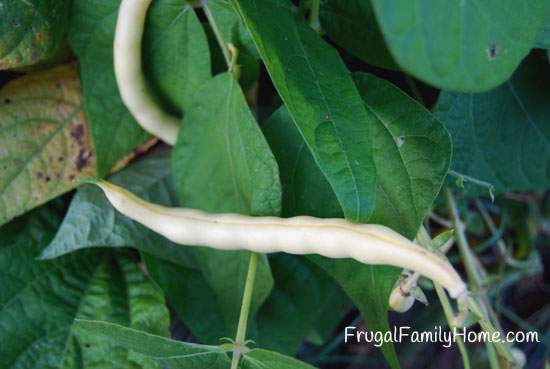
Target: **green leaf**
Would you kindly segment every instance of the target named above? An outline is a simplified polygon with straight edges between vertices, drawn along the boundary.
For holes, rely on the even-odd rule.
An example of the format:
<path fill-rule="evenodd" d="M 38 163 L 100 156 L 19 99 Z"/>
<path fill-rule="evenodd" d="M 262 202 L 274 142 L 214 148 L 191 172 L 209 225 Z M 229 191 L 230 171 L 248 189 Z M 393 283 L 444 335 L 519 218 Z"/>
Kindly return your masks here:
<path fill-rule="evenodd" d="M 114 74 L 113 59 L 113 39 L 119 5 L 119 1 L 75 0 L 73 4 L 70 31 L 70 43 L 79 59 L 85 100 L 85 109 L 91 125 L 94 141 L 96 143 L 98 170 L 100 176 L 107 174 L 118 160 L 147 138 L 147 134 L 139 127 L 124 105 L 120 97 Z M 189 98 L 199 84 L 210 77 L 209 57 L 207 41 L 202 28 L 191 5 L 181 1 L 171 0 L 160 0 L 152 3 L 146 22 L 143 52 L 144 70 L 149 80 L 152 93 L 158 96 L 160 101 L 166 104 L 165 108 L 180 112 L 188 106 Z"/>
<path fill-rule="evenodd" d="M 314 367 L 291 357 L 280 354 L 279 353 L 262 349 L 253 349 L 242 357 L 241 365 L 242 369 L 315 369 Z"/>
<path fill-rule="evenodd" d="M 340 202 L 348 219 L 352 221 L 368 221 L 374 206 L 376 177 L 372 153 L 372 125 L 375 118 L 366 111 L 347 69 L 335 50 L 328 45 L 306 24 L 301 14 L 294 9 L 289 0 L 250 1 L 233 0 L 231 2 L 240 14 L 251 33 L 273 82 L 305 140 L 321 170 L 327 178 Z"/>
<path fill-rule="evenodd" d="M 227 369 L 230 365 L 230 361 L 227 355 L 217 347 L 200 345 L 171 340 L 161 336 L 155 335 L 142 331 L 103 321 L 83 320 L 78 320 L 75 325 L 80 329 L 94 335 L 101 335 L 113 343 L 120 346 L 156 361 L 161 366 L 176 369 L 180 368 L 191 369 Z"/>
<path fill-rule="evenodd" d="M 526 2 L 519 2 L 515 0 L 495 0 L 482 2 L 475 0 L 455 0 L 435 3 L 418 0 L 371 0 L 383 34 L 396 61 L 405 70 L 422 80 L 437 87 L 458 91 L 486 91 L 506 81 L 533 46 L 539 33 L 550 17 L 550 3 L 546 0 L 533 0 Z"/>
<path fill-rule="evenodd" d="M 0 278 L 1 289 L 0 294 L 0 356 L 5 369 L 30 368 L 44 369 L 93 367 L 98 368 L 151 368 L 150 364 L 144 359 L 131 354 L 93 334 L 84 334 L 78 330 L 71 334 L 75 318 L 107 320 L 162 335 L 168 335 L 168 313 L 164 305 L 163 297 L 138 268 L 136 258 L 127 252 L 121 253 L 86 251 L 48 262 L 40 261 L 35 258 L 54 233 L 60 221 L 60 215 L 47 208 L 42 208 L 27 216 L 16 220 L 0 229 L 0 267 L 2 271 Z"/>
<path fill-rule="evenodd" d="M 224 73 L 205 83 L 195 94 L 192 107 L 186 114 L 172 157 L 172 170 L 177 193 L 184 206 L 219 213 L 235 213 L 257 215 L 279 215 L 281 207 L 281 193 L 277 165 L 268 145 L 248 107 L 238 83 L 230 74 Z M 225 323 L 231 332 L 235 331 L 238 319 L 250 252 L 243 251 L 224 251 L 201 247 L 195 250 L 196 260 L 209 284 L 214 291 L 222 307 Z M 273 283 L 267 260 L 264 256 L 258 266 L 251 310 L 251 317 L 270 293 Z"/>
<path fill-rule="evenodd" d="M 165 259 L 181 263 L 186 263 L 190 252 L 188 248 L 175 245 L 166 239 L 118 212 L 112 207 L 100 189 L 95 186 L 81 186 L 73 198 L 67 213 L 55 237 L 42 253 L 41 257 L 47 259 L 54 258 L 80 249 L 94 247 L 121 247 L 132 246 Z M 169 150 L 157 150 L 134 163 L 119 173 L 112 176 L 109 180 L 130 190 L 140 197 L 163 205 L 172 206 L 176 205 L 175 196 L 171 187 Z"/>
<path fill-rule="evenodd" d="M 372 65 L 388 69 L 399 69 L 387 47 L 385 41 L 379 28 L 370 1 L 358 0 L 329 0 L 321 2 L 320 13 L 320 21 L 323 29 L 336 43 L 354 56 Z"/>
<path fill-rule="evenodd" d="M 192 95 L 203 83 L 211 77 L 210 56 L 207 39 L 201 24 L 191 4 L 186 1 L 178 0 L 161 0 L 152 2 L 148 11 L 143 41 L 143 47 L 144 73 L 151 83 L 151 88 L 159 97 L 166 107 L 179 115 L 190 106 Z"/>
<path fill-rule="evenodd" d="M 82 100 L 77 72 L 75 65 L 66 65 L 46 71 L 29 74 L 7 83 L 0 91 L 0 179 L 0 225 L 13 218 L 77 186 L 76 178 L 94 176 L 96 172 L 95 167 L 95 159 L 88 126 L 82 107 Z"/>
<path fill-rule="evenodd" d="M 368 74 L 358 73 L 353 76 L 367 109 L 378 118 L 374 127 L 374 157 L 378 178 L 375 209 L 370 222 L 388 226 L 409 238 L 414 238 L 420 225 L 438 193 L 448 170 L 451 154 L 451 143 L 448 133 L 440 122 L 428 111 L 415 101 L 390 83 Z M 283 187 L 283 207 L 285 216 L 307 214 L 322 217 L 341 217 L 342 213 L 333 192 L 314 161 L 298 132 L 293 126 L 290 116 L 285 108 L 281 108 L 266 122 L 264 130 L 273 151 L 278 159 Z"/>
<path fill-rule="evenodd" d="M 415 237 L 422 222 L 440 190 L 451 162 L 452 146 L 449 134 L 441 122 L 419 103 L 387 81 L 365 73 L 356 73 L 354 79 L 367 109 L 373 113 L 378 119 L 374 128 L 374 159 L 378 178 L 375 209 L 370 222 L 386 225 L 410 239 Z"/>
<path fill-rule="evenodd" d="M 203 85 L 194 96 L 193 105 L 186 115 L 176 144 L 173 150 L 172 165 L 176 190 L 181 201 L 184 206 L 220 213 L 229 212 L 254 215 L 278 215 L 281 210 L 281 192 L 277 164 L 262 133 L 250 111 L 238 83 L 228 72 L 214 78 Z"/>
<path fill-rule="evenodd" d="M 520 67 L 510 80 L 496 89 L 482 94 L 473 94 L 442 92 L 436 110 L 437 116 L 445 123 L 453 138 L 454 148 L 452 169 L 460 173 L 492 184 L 498 192 L 535 190 L 549 188 L 550 172 L 547 164 L 550 160 L 550 100 L 548 96 L 550 89 L 550 68 L 544 55 L 533 53 Z M 472 194 L 486 193 L 487 189 L 465 181 L 465 192 Z"/>
<path fill-rule="evenodd" d="M 55 56 L 63 44 L 68 21 L 71 1 L 67 0 L 30 0 L 26 1 L 12 0 L 2 1 L 0 8 L 0 54 L 0 70 L 33 65 Z"/>

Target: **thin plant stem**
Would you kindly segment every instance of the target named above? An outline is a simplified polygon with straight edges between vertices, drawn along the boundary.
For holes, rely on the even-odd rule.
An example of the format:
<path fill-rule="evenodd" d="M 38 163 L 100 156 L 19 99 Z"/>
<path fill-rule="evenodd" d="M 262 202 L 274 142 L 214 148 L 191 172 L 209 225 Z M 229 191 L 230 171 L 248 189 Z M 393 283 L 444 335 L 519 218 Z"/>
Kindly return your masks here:
<path fill-rule="evenodd" d="M 496 239 L 496 243 L 498 247 L 499 251 L 507 264 L 513 267 L 522 268 L 530 264 L 515 259 L 508 251 L 508 249 L 502 237 L 502 231 L 498 229 L 496 225 L 483 204 L 479 199 L 475 199 L 475 203 L 492 235 Z"/>
<path fill-rule="evenodd" d="M 407 74 L 405 74 L 405 78 L 407 83 L 411 90 L 416 100 L 424 106 L 426 106 L 424 100 L 420 91 L 417 85 L 411 77 Z"/>
<path fill-rule="evenodd" d="M 204 12 L 213 32 L 222 52 L 225 61 L 227 65 L 229 71 L 231 72 L 233 68 L 231 53 L 222 35 L 214 17 L 208 5 L 207 0 L 202 0 L 201 3 Z"/>
<path fill-rule="evenodd" d="M 470 248 L 464 232 L 464 226 L 460 218 L 455 200 L 450 189 L 446 187 L 444 191 L 447 206 L 451 216 L 451 220 L 455 229 L 455 235 L 458 247 L 470 282 L 475 290 L 480 290 L 483 285 L 480 274 L 477 268 L 478 263 L 475 256 Z"/>
<path fill-rule="evenodd" d="M 464 226 L 459 215 L 457 206 L 452 193 L 450 189 L 446 187 L 444 190 L 445 199 L 455 230 L 455 236 L 471 287 L 478 297 L 479 305 L 479 309 L 481 314 L 479 323 L 484 331 L 491 332 L 495 332 L 495 325 L 501 332 L 500 323 L 490 304 L 486 293 L 483 287 L 481 274 L 485 272 L 475 255 L 470 248 L 465 233 Z M 490 364 L 492 369 L 499 369 L 499 361 L 496 353 L 497 349 L 501 355 L 509 361 L 513 360 L 509 351 L 509 347 L 503 344 L 495 344 L 490 342 L 486 342 L 487 352 Z"/>
<path fill-rule="evenodd" d="M 439 300 L 445 315 L 448 324 L 451 329 L 456 329 L 455 320 L 455 315 L 453 309 L 447 296 L 440 284 L 434 282 L 434 287 Z M 458 339 L 457 344 L 462 358 L 463 364 L 464 369 L 471 369 L 469 355 L 466 347 L 464 342 Z M 419 243 L 426 248 L 431 249 L 431 238 L 427 231 L 424 227 L 421 227 L 417 237 Z M 446 247 L 443 251 L 444 253 L 447 252 L 449 247 Z M 442 248 L 446 246 L 446 243 Z"/>
<path fill-rule="evenodd" d="M 501 369 L 501 368 L 497 355 L 496 350 L 492 343 L 490 342 L 485 342 L 485 344 L 488 356 L 490 367 L 492 369 Z"/>
<path fill-rule="evenodd" d="M 240 357 L 245 346 L 246 331 L 251 303 L 258 260 L 258 253 L 251 253 L 242 301 L 240 313 L 232 358 L 231 369 L 237 369 Z"/>
<path fill-rule="evenodd" d="M 309 16 L 309 24 L 316 32 L 320 32 L 321 28 L 319 18 L 319 16 L 320 0 L 311 0 L 311 6 Z"/>
<path fill-rule="evenodd" d="M 438 297 L 448 323 L 452 330 L 454 329 L 453 318 L 454 314 L 450 302 L 441 285 L 434 283 L 435 290 Z M 465 343 L 459 339 L 456 341 L 462 358 L 463 364 L 464 369 L 471 369 L 470 361 L 468 352 Z"/>
<path fill-rule="evenodd" d="M 491 183 L 474 178 L 458 172 L 449 169 L 448 174 L 456 178 L 458 178 L 457 179 L 459 183 L 457 184 L 459 187 L 463 187 L 463 183 L 466 182 L 470 182 L 477 185 L 481 187 L 487 188 L 488 191 L 492 201 L 494 201 L 494 196 L 495 188 Z"/>

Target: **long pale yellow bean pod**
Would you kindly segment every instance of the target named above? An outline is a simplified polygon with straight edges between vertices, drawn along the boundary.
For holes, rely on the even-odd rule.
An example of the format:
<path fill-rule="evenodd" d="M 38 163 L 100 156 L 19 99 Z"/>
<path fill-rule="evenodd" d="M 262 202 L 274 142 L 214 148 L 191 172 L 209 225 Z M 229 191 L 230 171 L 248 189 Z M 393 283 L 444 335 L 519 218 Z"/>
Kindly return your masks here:
<path fill-rule="evenodd" d="M 211 214 L 192 209 L 166 207 L 144 201 L 122 188 L 102 180 L 94 181 L 104 192 L 109 201 L 118 211 L 178 244 L 206 246 L 224 250 L 233 250 L 244 249 L 260 253 L 283 252 L 294 254 L 317 254 L 332 258 L 351 258 L 366 264 L 382 264 L 391 265 L 416 271 L 440 284 L 447 289 L 451 297 L 463 300 L 466 296 L 466 286 L 452 266 L 444 257 L 420 247 L 387 227 L 373 224 L 355 224 L 342 219 L 323 219 L 306 216 L 288 218 L 268 217 L 256 217 L 234 214 Z"/>
<path fill-rule="evenodd" d="M 154 100 L 148 92 L 143 75 L 141 57 L 141 45 L 146 14 L 152 0 L 122 0 L 118 14 L 114 43 L 114 70 L 120 94 L 125 105 L 144 130 L 158 137 L 169 144 L 174 145 L 178 136 L 179 124 L 179 119 L 165 112 Z"/>

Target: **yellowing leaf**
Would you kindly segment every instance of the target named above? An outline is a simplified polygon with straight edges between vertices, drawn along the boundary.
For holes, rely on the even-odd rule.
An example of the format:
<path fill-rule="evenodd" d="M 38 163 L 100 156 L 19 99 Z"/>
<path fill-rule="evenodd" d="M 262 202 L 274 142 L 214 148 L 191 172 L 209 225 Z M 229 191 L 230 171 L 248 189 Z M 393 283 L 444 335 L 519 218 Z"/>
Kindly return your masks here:
<path fill-rule="evenodd" d="M 79 80 L 76 65 L 66 65 L 24 76 L 8 83 L 0 91 L 0 225 L 5 222 L 75 187 L 79 177 L 95 176 L 95 156 L 88 126 L 84 112 Z"/>

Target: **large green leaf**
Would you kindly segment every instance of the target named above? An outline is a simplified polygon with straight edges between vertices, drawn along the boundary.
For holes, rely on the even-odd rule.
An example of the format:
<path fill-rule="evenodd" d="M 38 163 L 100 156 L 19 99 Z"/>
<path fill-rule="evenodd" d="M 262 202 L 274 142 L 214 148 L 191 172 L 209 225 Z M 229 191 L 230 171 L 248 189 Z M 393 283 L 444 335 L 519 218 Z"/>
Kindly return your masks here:
<path fill-rule="evenodd" d="M 391 69 L 398 69 L 385 43 L 385 41 L 379 28 L 370 1 L 358 0 L 327 0 L 321 2 L 320 13 L 320 21 L 323 29 L 337 44 L 356 57 L 370 64 L 384 68 Z"/>
<path fill-rule="evenodd" d="M 214 346 L 209 346 L 187 343 L 173 340 L 136 329 L 129 328 L 119 325 L 103 321 L 85 320 L 77 320 L 76 325 L 79 329 L 94 335 L 100 335 L 107 339 L 112 343 L 155 361 L 163 367 L 169 367 L 173 369 L 227 369 L 230 365 L 230 361 L 226 353 Z"/>
<path fill-rule="evenodd" d="M 387 225 L 409 238 L 414 238 L 425 215 L 438 193 L 449 166 L 451 158 L 451 143 L 449 135 L 441 123 L 428 111 L 418 103 L 390 83 L 369 74 L 357 73 L 354 78 L 367 109 L 378 118 L 374 127 L 374 157 L 378 178 L 375 209 L 370 222 Z M 287 110 L 283 106 L 266 122 L 264 130 L 273 151 L 278 159 L 283 187 L 283 208 L 285 216 L 307 214 L 322 217 L 341 217 L 342 214 L 332 190 L 315 163 L 311 154 L 295 127 Z"/>
<path fill-rule="evenodd" d="M 435 86 L 450 90 L 467 91 L 483 91 L 491 89 L 507 80 L 533 46 L 542 28 L 550 17 L 550 2 L 546 0 L 519 1 L 515 0 L 492 0 L 488 1 L 468 0 L 454 0 L 437 2 L 422 0 L 372 0 L 373 5 L 377 18 L 390 50 L 400 66 L 415 76 Z"/>
<path fill-rule="evenodd" d="M 205 83 L 194 96 L 192 107 L 186 114 L 177 142 L 173 150 L 172 170 L 174 174 L 175 187 L 181 202 L 184 206 L 219 213 L 229 212 L 256 215 L 278 215 L 281 210 L 281 192 L 276 162 L 256 122 L 251 113 L 238 83 L 230 73 L 224 73 Z M 196 248 L 195 255 L 204 276 L 214 291 L 222 307 L 226 325 L 233 333 L 236 328 L 250 253 L 243 251 L 223 251 L 206 248 Z M 266 258 L 262 257 L 257 272 L 253 295 L 252 316 L 269 294 L 273 281 Z"/>
<path fill-rule="evenodd" d="M 291 357 L 283 355 L 279 353 L 262 349 L 254 349 L 243 356 L 241 364 L 242 369 L 315 369 L 314 367 Z"/>
<path fill-rule="evenodd" d="M 53 57 L 59 51 L 66 33 L 71 1 L 67 0 L 30 0 L 26 1 L 14 0 L 2 1 L 0 8 L 0 70 L 32 65 Z"/>
<path fill-rule="evenodd" d="M 82 176 L 86 177 L 95 175 L 95 159 L 87 122 L 83 111 L 81 94 L 77 71 L 74 64 L 55 68 L 47 71 L 30 74 L 14 80 L 4 86 L 0 93 L 0 225 L 17 216 L 75 187 L 77 183 L 75 179 Z"/>
<path fill-rule="evenodd" d="M 340 202 L 348 219 L 355 221 L 368 221 L 374 206 L 376 177 L 372 153 L 372 124 L 377 119 L 366 111 L 346 67 L 335 50 L 328 45 L 306 23 L 300 13 L 296 11 L 288 0 L 230 0 L 240 14 L 251 33 L 274 84 L 320 168 L 327 178 Z"/>
<path fill-rule="evenodd" d="M 112 207 L 100 189 L 95 186 L 81 186 L 72 200 L 68 211 L 55 237 L 42 253 L 42 258 L 51 259 L 80 249 L 94 247 L 121 247 L 132 246 L 160 257 L 178 263 L 186 263 L 189 258 L 190 249 L 175 245 L 166 239 L 118 212 Z M 148 155 L 110 178 L 112 182 L 127 188 L 142 198 L 161 204 L 169 206 L 177 205 L 171 186 L 169 151 L 162 149 Z"/>
<path fill-rule="evenodd" d="M 436 110 L 437 116 L 445 123 L 453 138 L 454 151 L 452 168 L 458 172 L 492 184 L 497 192 L 514 191 L 523 191 L 549 188 L 550 180 L 549 164 L 550 160 L 550 67 L 545 57 L 536 53 L 527 58 L 510 80 L 496 89 L 482 94 L 473 94 L 442 92 Z M 485 188 L 475 186 L 466 181 L 466 191 L 472 194 L 487 192 Z"/>
<path fill-rule="evenodd" d="M 3 368 L 10 369 L 23 368 L 27 369 L 72 368 L 90 367 L 99 368 L 152 368 L 151 363 L 144 358 L 133 355 L 93 334 L 84 334 L 78 330 L 71 334 L 75 318 L 101 319 L 163 335 L 168 335 L 168 315 L 162 296 L 138 268 L 136 258 L 127 252 L 114 254 L 110 252 L 85 251 L 52 261 L 39 261 L 35 257 L 53 235 L 61 217 L 48 208 L 42 208 L 27 216 L 16 220 L 0 229 L 0 283 L 3 287 L 0 291 L 0 355 Z"/>
<path fill-rule="evenodd" d="M 386 225 L 410 239 L 414 238 L 427 212 L 438 194 L 451 162 L 452 146 L 449 134 L 441 122 L 419 103 L 387 81 L 365 73 L 358 73 L 353 76 L 367 109 L 378 118 L 374 127 L 374 159 L 378 178 L 375 209 L 370 222 Z"/>
<path fill-rule="evenodd" d="M 123 104 L 119 94 L 114 74 L 113 59 L 113 41 L 119 1 L 75 0 L 73 4 L 70 31 L 70 43 L 79 59 L 85 99 L 85 107 L 91 126 L 98 157 L 98 171 L 101 176 L 107 174 L 114 164 L 136 146 L 147 138 L 146 134 L 137 124 Z M 210 67 L 207 41 L 202 28 L 191 5 L 182 0 L 159 0 L 152 3 L 146 22 L 147 31 L 144 37 L 143 58 L 144 68 L 154 94 L 158 95 L 160 101 L 166 103 L 166 108 L 179 112 L 188 105 L 190 96 L 198 85 L 210 77 Z"/>
<path fill-rule="evenodd" d="M 427 211 L 438 193 L 450 163 L 451 147 L 449 136 L 442 124 L 418 103 L 389 83 L 368 74 L 356 74 L 354 78 L 366 106 L 378 119 L 374 129 L 374 158 L 378 175 L 376 203 L 371 221 L 389 226 L 409 238 L 414 237 Z M 336 197 L 320 171 L 285 108 L 281 108 L 266 122 L 264 130 L 279 164 L 283 189 L 283 212 L 285 216 L 305 214 L 323 217 L 342 217 Z M 310 257 L 337 280 L 362 312 L 370 328 L 374 330 L 388 330 L 387 315 L 388 298 L 399 270 L 395 268 L 375 266 L 366 266 L 351 260 L 334 260 L 318 257 Z M 398 364 L 392 345 L 384 345 L 383 350 L 390 363 L 396 368 Z"/>

